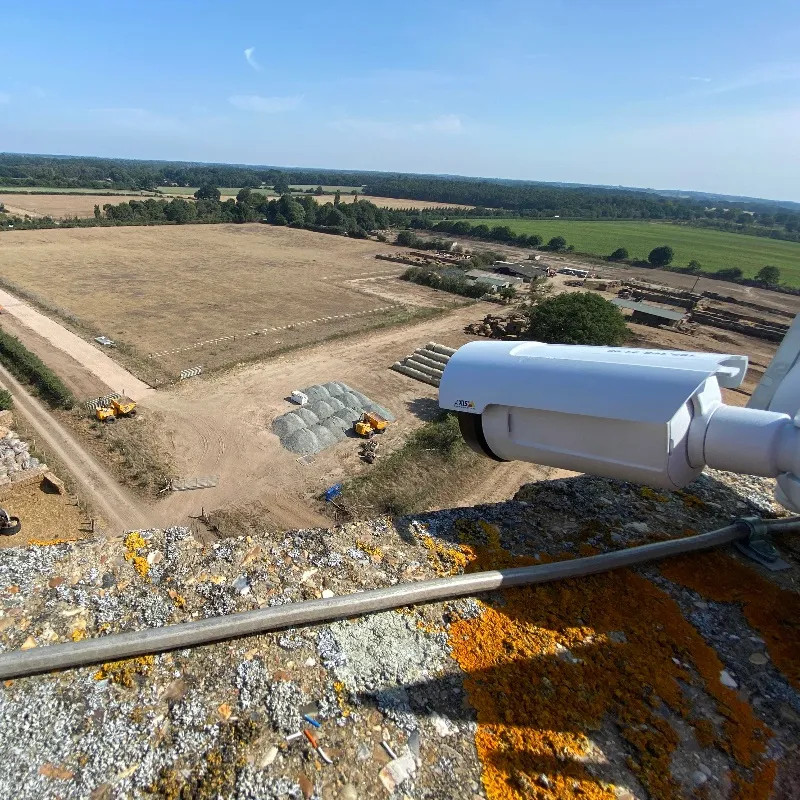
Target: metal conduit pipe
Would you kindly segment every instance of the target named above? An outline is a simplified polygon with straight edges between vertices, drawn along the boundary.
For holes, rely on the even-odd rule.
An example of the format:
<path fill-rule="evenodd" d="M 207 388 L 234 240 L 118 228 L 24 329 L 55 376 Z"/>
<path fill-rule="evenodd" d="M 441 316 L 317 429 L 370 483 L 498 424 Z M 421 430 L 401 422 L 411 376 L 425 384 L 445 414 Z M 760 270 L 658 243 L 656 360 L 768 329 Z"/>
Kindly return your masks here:
<path fill-rule="evenodd" d="M 786 532 L 800 530 L 800 516 L 789 519 L 770 521 L 747 518 L 715 531 L 670 541 L 648 544 L 624 550 L 549 564 L 477 573 L 400 585 L 341 596 L 272 607 L 133 632 L 110 635 L 98 638 L 0 654 L 0 680 L 152 654 L 276 630 L 317 624 L 389 610 L 409 605 L 437 602 L 504 589 L 590 575 L 676 555 L 708 549 L 767 532 Z"/>

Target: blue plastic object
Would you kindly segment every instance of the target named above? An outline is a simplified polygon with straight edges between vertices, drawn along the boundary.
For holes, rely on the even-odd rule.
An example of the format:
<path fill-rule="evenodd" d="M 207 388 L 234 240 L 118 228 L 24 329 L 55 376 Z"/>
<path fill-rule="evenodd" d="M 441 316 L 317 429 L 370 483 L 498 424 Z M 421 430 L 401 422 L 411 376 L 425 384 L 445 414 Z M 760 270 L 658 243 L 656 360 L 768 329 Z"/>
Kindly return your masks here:
<path fill-rule="evenodd" d="M 332 486 L 325 491 L 324 496 L 325 500 L 328 502 L 341 495 L 342 491 L 342 483 L 337 483 Z"/>

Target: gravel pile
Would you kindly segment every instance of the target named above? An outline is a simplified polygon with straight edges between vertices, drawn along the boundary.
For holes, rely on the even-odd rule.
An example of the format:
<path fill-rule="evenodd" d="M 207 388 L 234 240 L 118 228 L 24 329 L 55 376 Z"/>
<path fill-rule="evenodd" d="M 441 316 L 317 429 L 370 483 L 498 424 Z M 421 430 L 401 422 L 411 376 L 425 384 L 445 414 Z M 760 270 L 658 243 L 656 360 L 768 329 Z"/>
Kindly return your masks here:
<path fill-rule="evenodd" d="M 373 401 L 365 395 L 338 381 L 332 381 L 324 384 L 313 385 L 301 391 L 309 398 L 308 404 L 277 417 L 272 424 L 272 430 L 286 449 L 303 456 L 316 454 L 346 437 L 353 424 L 365 412 L 376 412 L 391 422 L 395 419 L 391 412 Z"/>

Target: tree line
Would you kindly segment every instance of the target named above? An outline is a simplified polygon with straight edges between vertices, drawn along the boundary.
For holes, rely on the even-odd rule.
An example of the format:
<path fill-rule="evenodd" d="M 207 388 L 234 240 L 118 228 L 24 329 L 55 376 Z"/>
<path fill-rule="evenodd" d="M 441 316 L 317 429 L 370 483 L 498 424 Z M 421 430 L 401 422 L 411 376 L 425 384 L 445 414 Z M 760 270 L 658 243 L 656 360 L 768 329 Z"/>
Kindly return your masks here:
<path fill-rule="evenodd" d="M 0 154 L 0 185 L 15 187 L 47 186 L 57 188 L 88 188 L 110 190 L 156 190 L 160 186 L 234 186 L 255 189 L 271 185 L 279 195 L 288 193 L 290 184 L 363 186 L 366 195 L 432 201 L 478 207 L 473 210 L 462 210 L 457 216 L 487 216 L 509 214 L 531 218 L 634 219 L 673 220 L 777 238 L 794 238 L 800 235 L 800 210 L 767 202 L 732 199 L 723 203 L 691 197 L 664 196 L 650 191 L 605 187 L 565 186 L 525 181 L 352 171 L 286 168 L 258 166 L 8 154 Z"/>
<path fill-rule="evenodd" d="M 5 217 L 0 224 L 3 228 L 32 229 L 62 227 L 83 227 L 113 225 L 139 225 L 261 222 L 281 226 L 299 227 L 321 232 L 364 238 L 371 232 L 407 223 L 407 213 L 380 208 L 367 200 L 354 198 L 349 202 L 344 202 L 338 192 L 334 201 L 320 205 L 312 194 L 297 197 L 286 194 L 276 198 L 248 189 L 241 189 L 236 198 L 227 198 L 223 201 L 217 188 L 209 185 L 200 188 L 195 194 L 195 199 L 176 198 L 169 201 L 157 198 L 134 199 L 116 204 L 95 204 L 93 217 L 55 220 L 50 217 L 33 218 Z"/>

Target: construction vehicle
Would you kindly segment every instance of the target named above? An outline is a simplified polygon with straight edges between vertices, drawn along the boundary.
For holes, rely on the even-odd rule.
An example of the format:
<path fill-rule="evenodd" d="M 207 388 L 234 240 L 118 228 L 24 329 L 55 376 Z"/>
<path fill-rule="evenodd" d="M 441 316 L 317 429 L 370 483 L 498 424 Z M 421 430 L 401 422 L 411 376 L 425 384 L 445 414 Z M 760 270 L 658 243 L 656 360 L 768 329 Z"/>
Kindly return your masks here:
<path fill-rule="evenodd" d="M 377 432 L 382 434 L 388 426 L 388 421 L 380 415 L 374 412 L 364 412 L 359 419 L 354 424 L 354 429 L 355 433 L 362 437 L 369 438 Z"/>
<path fill-rule="evenodd" d="M 370 424 L 374 431 L 381 433 L 385 431 L 389 423 L 384 417 L 374 412 L 365 412 L 362 416 L 363 419 Z"/>
<path fill-rule="evenodd" d="M 99 421 L 108 422 L 113 422 L 120 417 L 132 417 L 136 415 L 136 402 L 119 398 L 111 399 L 109 406 L 98 406 L 94 414 Z"/>

